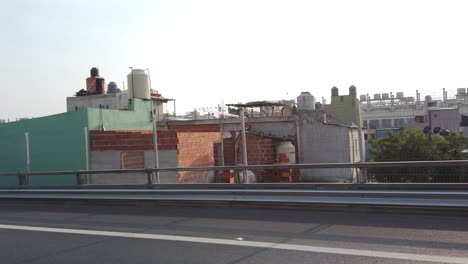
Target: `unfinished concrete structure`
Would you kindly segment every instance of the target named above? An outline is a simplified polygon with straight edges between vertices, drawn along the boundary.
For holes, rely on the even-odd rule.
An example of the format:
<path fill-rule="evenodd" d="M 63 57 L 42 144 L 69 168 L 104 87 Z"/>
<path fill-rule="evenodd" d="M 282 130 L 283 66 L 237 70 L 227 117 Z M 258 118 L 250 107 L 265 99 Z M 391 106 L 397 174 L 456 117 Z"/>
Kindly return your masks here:
<path fill-rule="evenodd" d="M 154 159 L 152 131 L 97 131 L 91 131 L 91 165 L 92 169 L 140 169 L 154 166 Z M 170 131 L 158 131 L 158 147 L 160 168 L 193 167 L 206 167 L 214 165 L 214 144 L 220 142 L 220 132 L 197 132 L 169 130 Z M 193 172 L 160 172 L 160 183 L 205 183 L 214 182 L 214 176 L 213 172 L 199 171 Z M 143 184 L 147 183 L 147 175 L 143 173 L 133 174 L 100 174 L 91 176 L 91 183 L 96 184 Z"/>
<path fill-rule="evenodd" d="M 354 125 L 345 125 L 341 124 L 324 122 L 324 116 L 323 111 L 314 111 L 312 112 L 298 112 L 297 116 L 298 132 L 297 143 L 298 141 L 298 157 L 299 163 L 348 163 L 361 162 L 360 157 L 359 138 L 358 127 Z M 333 181 L 346 182 L 350 182 L 354 180 L 357 175 L 354 169 L 339 168 L 341 169 L 305 169 L 301 170 L 301 181 L 328 182 Z"/>

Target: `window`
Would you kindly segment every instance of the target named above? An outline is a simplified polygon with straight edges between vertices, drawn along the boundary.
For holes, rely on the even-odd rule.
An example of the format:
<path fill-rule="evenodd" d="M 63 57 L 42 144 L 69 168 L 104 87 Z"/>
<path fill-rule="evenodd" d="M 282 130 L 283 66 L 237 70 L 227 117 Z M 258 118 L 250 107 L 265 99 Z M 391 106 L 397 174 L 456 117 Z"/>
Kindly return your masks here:
<path fill-rule="evenodd" d="M 394 126 L 395 128 L 399 128 L 403 126 L 404 126 L 405 122 L 405 119 L 401 118 L 399 119 L 395 119 L 394 122 Z"/>
<path fill-rule="evenodd" d="M 391 128 L 392 126 L 392 120 L 390 119 L 383 119 L 382 122 L 382 128 Z"/>
<path fill-rule="evenodd" d="M 415 116 L 415 123 L 424 123 L 425 122 L 424 117 L 425 116 Z"/>
<path fill-rule="evenodd" d="M 369 129 L 375 129 L 379 128 L 379 120 L 369 120 Z"/>

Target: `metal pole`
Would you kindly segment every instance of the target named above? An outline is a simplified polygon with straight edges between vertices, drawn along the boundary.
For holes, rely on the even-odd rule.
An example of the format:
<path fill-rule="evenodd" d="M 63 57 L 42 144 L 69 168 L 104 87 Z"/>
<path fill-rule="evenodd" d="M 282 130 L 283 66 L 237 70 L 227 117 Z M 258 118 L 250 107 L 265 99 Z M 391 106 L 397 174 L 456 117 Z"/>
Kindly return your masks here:
<path fill-rule="evenodd" d="M 152 115 L 153 135 L 153 141 L 154 161 L 154 165 L 155 169 L 159 169 L 159 155 L 158 151 L 157 132 L 157 120 L 159 117 L 158 108 L 159 106 L 157 102 L 157 98 L 155 98 L 155 101 L 151 100 L 151 101 L 153 105 Z M 149 68 L 145 70 L 148 72 L 149 86 L 150 84 L 150 89 L 151 91 L 152 87 Z M 156 179 L 156 183 L 160 184 L 159 171 L 155 171 Z M 150 183 L 152 183 L 154 178 L 150 178 Z"/>
<path fill-rule="evenodd" d="M 88 132 L 88 128 L 86 127 L 84 127 L 84 135 L 85 153 L 85 165 L 86 171 L 89 171 L 89 147 Z M 89 175 L 90 174 L 86 173 L 86 182 L 88 183 L 90 182 Z"/>
<path fill-rule="evenodd" d="M 224 128 L 223 124 L 224 114 L 224 106 L 222 106 L 221 110 L 222 114 L 220 116 L 220 135 L 221 139 L 220 146 L 220 166 L 224 166 L 224 147 L 223 132 Z"/>
<path fill-rule="evenodd" d="M 25 132 L 25 136 L 26 154 L 26 173 L 23 177 L 20 176 L 20 183 L 22 185 L 28 185 L 29 183 L 30 164 L 30 154 L 29 137 L 29 133 L 27 132 Z"/>
<path fill-rule="evenodd" d="M 158 106 L 157 102 L 156 105 L 152 113 L 153 134 L 153 141 L 154 147 L 153 145 L 154 157 L 154 166 L 157 170 L 159 167 L 159 158 L 158 151 L 157 132 L 157 117 L 158 111 L 157 113 Z M 159 185 L 160 182 L 159 171 L 156 171 L 156 181 Z"/>
<path fill-rule="evenodd" d="M 26 156 L 26 172 L 30 173 L 30 153 L 29 138 L 29 134 L 27 131 L 25 134 Z"/>
<path fill-rule="evenodd" d="M 364 145 L 362 129 L 360 111 L 360 104 L 358 99 L 354 99 L 356 100 L 355 106 L 356 108 L 356 112 L 357 118 L 356 118 L 358 129 L 359 145 L 360 161 L 361 163 L 365 163 Z M 360 171 L 362 172 L 361 174 L 362 178 L 357 182 L 361 183 L 365 182 L 366 176 L 366 169 L 364 168 Z"/>
<path fill-rule="evenodd" d="M 247 156 L 246 137 L 245 127 L 244 110 L 243 108 L 240 108 L 241 129 L 242 142 L 243 166 L 247 166 L 248 165 Z M 247 176 L 247 170 L 244 169 L 243 172 L 244 179 L 244 183 L 249 183 L 249 180 Z"/>
<path fill-rule="evenodd" d="M 134 97 L 134 80 L 133 67 L 129 67 L 131 70 L 132 78 L 131 82 L 132 92 L 131 98 L 130 96 L 129 94 L 129 99 L 133 99 Z"/>

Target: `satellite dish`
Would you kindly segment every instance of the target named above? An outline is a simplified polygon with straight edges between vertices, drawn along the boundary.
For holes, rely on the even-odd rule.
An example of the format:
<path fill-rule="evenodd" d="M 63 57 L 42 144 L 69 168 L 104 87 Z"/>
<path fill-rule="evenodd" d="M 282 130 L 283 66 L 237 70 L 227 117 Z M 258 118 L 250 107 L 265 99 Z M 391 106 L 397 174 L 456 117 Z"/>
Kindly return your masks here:
<path fill-rule="evenodd" d="M 448 136 L 450 133 L 450 131 L 445 129 L 442 129 L 439 134 L 443 136 Z"/>
<path fill-rule="evenodd" d="M 430 133 L 430 132 L 432 128 L 431 126 L 425 126 L 423 130 L 423 133 L 426 134 Z"/>
<path fill-rule="evenodd" d="M 440 130 L 441 132 L 441 127 L 435 127 L 433 131 L 434 134 L 439 134 Z"/>

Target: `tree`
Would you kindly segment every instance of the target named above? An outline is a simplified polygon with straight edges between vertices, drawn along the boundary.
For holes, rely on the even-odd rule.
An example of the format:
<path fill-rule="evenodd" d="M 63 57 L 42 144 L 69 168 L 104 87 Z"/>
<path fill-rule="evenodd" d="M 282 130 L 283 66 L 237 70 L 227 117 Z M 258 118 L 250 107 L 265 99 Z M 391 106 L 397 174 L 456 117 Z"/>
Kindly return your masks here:
<path fill-rule="evenodd" d="M 431 135 L 426 135 L 420 130 L 412 130 L 408 131 L 401 128 L 399 133 L 395 135 L 389 131 L 386 137 L 376 140 L 370 140 L 370 151 L 374 156 L 373 161 L 379 162 L 398 161 L 418 161 L 441 160 L 459 160 L 465 158 L 463 152 L 468 146 L 468 139 L 456 133 L 452 132 L 447 136 Z M 417 168 L 374 168 L 369 170 L 369 174 L 374 181 L 417 182 L 433 182 L 440 181 L 447 182 L 463 180 L 466 169 L 459 167 L 441 167 L 437 168 L 431 167 L 419 167 Z"/>

